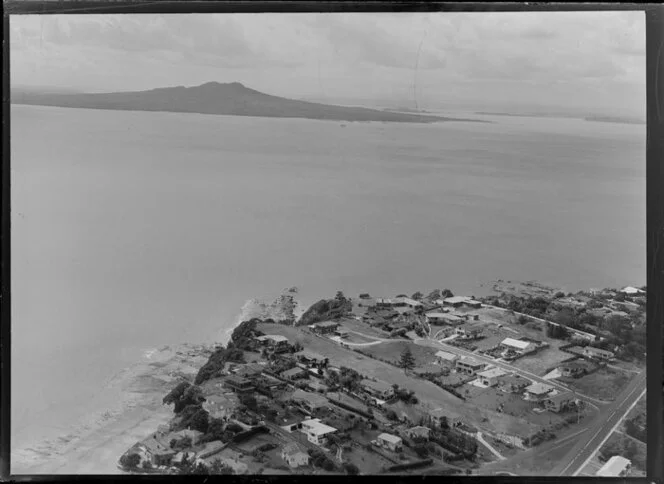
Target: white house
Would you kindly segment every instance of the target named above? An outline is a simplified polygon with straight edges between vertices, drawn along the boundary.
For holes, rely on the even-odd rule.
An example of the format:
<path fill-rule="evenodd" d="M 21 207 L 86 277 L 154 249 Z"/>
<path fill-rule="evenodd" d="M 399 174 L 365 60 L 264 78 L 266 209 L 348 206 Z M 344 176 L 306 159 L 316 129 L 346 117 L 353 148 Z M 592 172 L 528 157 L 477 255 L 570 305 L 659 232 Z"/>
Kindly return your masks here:
<path fill-rule="evenodd" d="M 443 351 L 438 351 L 435 355 L 439 364 L 449 363 L 453 363 L 460 358 L 459 357 L 459 356 L 455 354 L 449 352 Z"/>
<path fill-rule="evenodd" d="M 528 386 L 525 390 L 524 399 L 531 401 L 542 401 L 547 398 L 554 387 L 544 384 L 538 382 Z"/>
<path fill-rule="evenodd" d="M 309 461 L 309 455 L 305 452 L 303 452 L 295 442 L 291 442 L 283 447 L 281 454 L 282 459 L 287 462 L 290 468 L 295 468 L 308 465 Z"/>
<path fill-rule="evenodd" d="M 628 286 L 618 291 L 624 294 L 631 295 L 641 294 L 645 294 L 645 291 L 642 290 L 631 286 Z"/>
<path fill-rule="evenodd" d="M 621 456 L 613 456 L 597 471 L 596 476 L 609 477 L 626 477 L 628 474 L 631 467 L 631 461 Z"/>
<path fill-rule="evenodd" d="M 303 420 L 301 431 L 306 435 L 309 441 L 317 445 L 323 445 L 326 441 L 326 435 L 336 432 L 336 428 L 324 424 L 318 419 Z"/>
<path fill-rule="evenodd" d="M 397 436 L 385 433 L 381 433 L 377 438 L 375 444 L 395 452 L 400 452 L 402 449 L 403 442 L 401 438 Z"/>
<path fill-rule="evenodd" d="M 478 378 L 481 383 L 486 386 L 494 386 L 498 384 L 498 378 L 506 374 L 507 372 L 500 368 L 497 367 L 477 373 Z"/>
<path fill-rule="evenodd" d="M 506 350 L 509 349 L 516 352 L 520 354 L 525 354 L 530 352 L 534 350 L 534 345 L 528 341 L 524 341 L 511 338 L 505 338 L 500 344 L 501 347 Z"/>

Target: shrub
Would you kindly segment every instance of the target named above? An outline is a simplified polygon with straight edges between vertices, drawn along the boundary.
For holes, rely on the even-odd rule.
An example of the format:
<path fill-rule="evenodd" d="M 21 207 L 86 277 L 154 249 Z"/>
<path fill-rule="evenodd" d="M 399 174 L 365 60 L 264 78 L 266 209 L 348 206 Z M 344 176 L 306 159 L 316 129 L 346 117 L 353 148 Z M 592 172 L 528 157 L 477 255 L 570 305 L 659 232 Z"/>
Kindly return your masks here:
<path fill-rule="evenodd" d="M 346 473 L 350 475 L 358 475 L 359 473 L 359 469 L 355 464 L 351 463 L 345 463 L 343 466 Z"/>

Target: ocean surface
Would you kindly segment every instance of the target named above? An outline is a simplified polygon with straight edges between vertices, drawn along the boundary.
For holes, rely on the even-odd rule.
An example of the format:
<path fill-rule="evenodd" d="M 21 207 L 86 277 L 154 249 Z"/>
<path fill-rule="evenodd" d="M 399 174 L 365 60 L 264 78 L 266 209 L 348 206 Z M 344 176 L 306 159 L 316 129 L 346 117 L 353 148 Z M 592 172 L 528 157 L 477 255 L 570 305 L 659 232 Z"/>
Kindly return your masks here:
<path fill-rule="evenodd" d="M 183 342 L 213 342 L 224 338 L 247 298 L 272 298 L 288 287 L 297 286 L 304 305 L 342 290 L 352 296 L 362 292 L 387 296 L 446 287 L 457 293 L 484 294 L 491 279 L 534 280 L 573 290 L 645 284 L 645 126 L 550 118 L 483 116 L 494 124 L 452 122 L 432 124 L 363 123 L 72 109 L 14 105 L 11 109 L 12 269 L 12 450 L 64 434 L 100 403 L 94 399 L 106 381 L 154 347 Z"/>

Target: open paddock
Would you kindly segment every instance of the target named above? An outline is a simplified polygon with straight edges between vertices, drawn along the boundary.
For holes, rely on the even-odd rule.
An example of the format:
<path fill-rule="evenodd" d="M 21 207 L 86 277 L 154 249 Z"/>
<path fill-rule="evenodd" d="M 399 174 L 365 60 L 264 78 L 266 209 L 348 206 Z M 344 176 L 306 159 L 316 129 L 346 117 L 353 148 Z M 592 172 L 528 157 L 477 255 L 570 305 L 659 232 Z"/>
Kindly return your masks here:
<path fill-rule="evenodd" d="M 605 400 L 613 400 L 634 376 L 623 371 L 605 367 L 598 370 L 593 373 L 575 379 L 564 377 L 557 380 L 571 388 L 571 389 L 593 397 Z"/>
<path fill-rule="evenodd" d="M 392 342 L 369 346 L 360 349 L 373 357 L 393 362 L 397 365 L 401 358 L 401 353 L 407 348 L 410 350 L 415 360 L 415 366 L 422 366 L 436 361 L 435 355 L 437 351 L 435 349 L 418 345 L 409 341 L 401 341 L 397 340 Z"/>
<path fill-rule="evenodd" d="M 562 351 L 556 347 L 550 346 L 550 347 L 538 350 L 537 352 L 527 355 L 513 361 L 511 364 L 517 368 L 542 376 L 545 374 L 547 369 L 558 365 L 572 357 L 569 353 Z"/>

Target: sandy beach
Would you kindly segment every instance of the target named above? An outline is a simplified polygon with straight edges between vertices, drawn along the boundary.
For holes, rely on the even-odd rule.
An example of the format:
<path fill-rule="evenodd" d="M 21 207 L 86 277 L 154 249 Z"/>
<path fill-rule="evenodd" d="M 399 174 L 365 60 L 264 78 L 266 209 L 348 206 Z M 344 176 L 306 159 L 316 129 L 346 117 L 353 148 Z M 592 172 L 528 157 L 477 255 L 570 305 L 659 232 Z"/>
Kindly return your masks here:
<path fill-rule="evenodd" d="M 117 460 L 135 442 L 142 439 L 160 425 L 168 422 L 172 416 L 172 411 L 161 403 L 164 396 L 179 379 L 192 380 L 198 369 L 207 359 L 210 347 L 184 344 L 176 346 L 168 346 L 147 352 L 144 359 L 117 374 L 94 399 L 99 410 L 82 418 L 78 426 L 59 438 L 40 442 L 12 451 L 11 460 L 11 474 L 119 474 L 123 472 L 117 467 Z"/>

